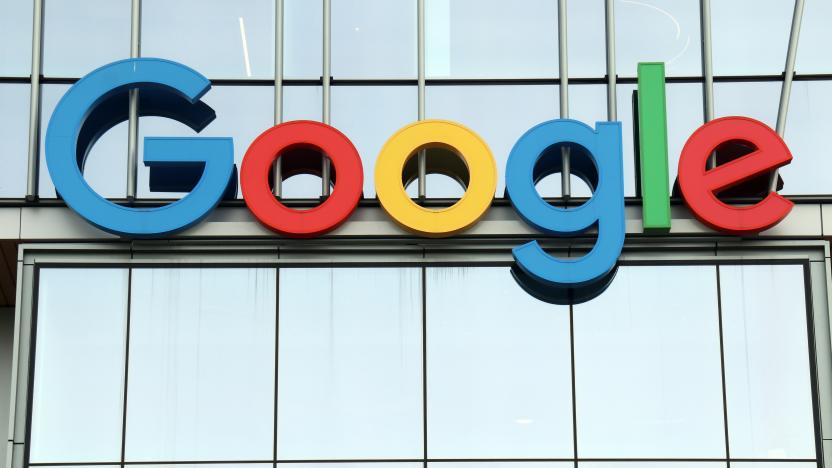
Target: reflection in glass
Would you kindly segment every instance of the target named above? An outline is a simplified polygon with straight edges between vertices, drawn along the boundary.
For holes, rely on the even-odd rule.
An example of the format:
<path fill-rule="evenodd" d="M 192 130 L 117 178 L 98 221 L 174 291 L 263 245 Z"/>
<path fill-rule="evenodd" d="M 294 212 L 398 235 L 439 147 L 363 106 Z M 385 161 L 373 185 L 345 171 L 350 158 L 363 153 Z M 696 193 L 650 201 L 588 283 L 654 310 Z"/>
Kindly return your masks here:
<path fill-rule="evenodd" d="M 642 458 L 717 458 L 725 456 L 716 272 L 713 266 L 622 266 L 608 290 L 592 301 L 574 306 L 575 374 L 575 395 L 577 407 L 577 444 L 579 457 Z"/>
<path fill-rule="evenodd" d="M 322 27 L 323 22 L 322 1 L 298 0 L 284 0 L 284 77 L 290 79 L 320 79 L 322 74 Z"/>
<path fill-rule="evenodd" d="M 808 348 L 807 313 L 805 303 L 803 266 L 797 265 L 745 265 L 741 266 L 720 266 L 727 408 L 730 451 L 734 458 L 766 458 L 783 459 L 816 457 Z"/>
<path fill-rule="evenodd" d="M 711 0 L 711 16 L 713 67 L 714 75 L 779 75 L 783 73 L 794 6 L 794 1 L 774 0 Z"/>
<path fill-rule="evenodd" d="M 496 197 L 503 198 L 505 189 L 505 167 L 510 151 L 518 139 L 529 129 L 539 123 L 556 118 L 558 114 L 558 91 L 555 85 L 503 85 L 449 86 L 438 85 L 426 87 L 426 117 L 453 120 L 461 123 L 482 137 L 490 148 L 495 159 L 498 172 L 498 179 Z"/>
<path fill-rule="evenodd" d="M 616 55 L 617 73 L 622 76 L 636 76 L 638 62 L 665 62 L 667 76 L 701 76 L 701 60 L 699 2 L 695 0 L 616 0 L 615 5 L 615 15 Z M 723 47 L 732 47 L 724 43 Z"/>
<path fill-rule="evenodd" d="M 130 57 L 130 0 L 80 0 L 76 1 L 54 0 L 44 0 L 43 72 L 44 76 L 61 77 L 80 77 L 101 66 L 114 61 Z"/>
<path fill-rule="evenodd" d="M 508 267 L 493 268 L 428 268 L 426 273 L 428 357 L 428 455 L 433 458 L 566 458 L 573 456 L 569 307 L 549 305 L 530 296 L 513 281 Z"/>
<path fill-rule="evenodd" d="M 828 156 L 829 148 L 822 136 L 832 134 L 832 115 L 829 111 L 832 106 L 832 81 L 794 81 L 792 88 L 784 138 L 793 156 L 792 162 L 779 170 L 785 184 L 780 194 L 826 194 L 832 192 L 832 187 L 828 175 L 832 170 L 832 160 Z"/>
<path fill-rule="evenodd" d="M 231 2 L 218 0 L 180 0 L 173 2 L 166 0 L 143 0 L 141 8 L 142 21 L 141 48 L 142 56 L 167 58 L 190 66 L 209 78 L 226 78 L 261 79 L 274 77 L 274 2 L 270 0 L 252 0 Z"/>
<path fill-rule="evenodd" d="M 416 0 L 335 0 L 332 5 L 332 75 L 337 78 L 415 78 L 417 74 L 416 41 L 417 43 L 416 18 Z"/>
<path fill-rule="evenodd" d="M 581 0 L 567 2 L 568 68 L 570 78 L 602 77 L 606 76 L 606 44 L 605 21 L 605 9 L 604 0 Z"/>
<path fill-rule="evenodd" d="M 2 171 L 0 171 L 0 198 L 23 198 L 26 194 L 26 180 L 28 165 L 28 137 L 30 84 L 0 84 L 0 140 L 0 161 L 2 161 Z"/>
<path fill-rule="evenodd" d="M 274 382 L 276 274 L 274 269 L 175 268 L 171 269 L 134 269 L 132 275 L 129 370 L 125 459 L 131 461 L 182 460 L 269 460 L 273 454 L 273 432 Z"/>
<path fill-rule="evenodd" d="M 416 268 L 285 268 L 280 270 L 278 394 L 277 455 L 281 459 L 421 458 L 423 454 L 422 405 L 422 339 L 420 270 Z"/>
<path fill-rule="evenodd" d="M 0 76 L 29 76 L 31 72 L 33 0 L 7 0 L 0 3 L 0 58 Z"/>
<path fill-rule="evenodd" d="M 417 120 L 418 116 L 417 103 L 417 89 L 413 86 L 337 86 L 332 89 L 332 125 L 348 136 L 359 152 L 364 169 L 364 198 L 375 198 L 374 168 L 377 156 L 385 142 L 399 129 Z"/>
<path fill-rule="evenodd" d="M 232 137 L 234 145 L 234 160 L 239 172 L 244 154 L 253 140 L 261 133 L 272 126 L 274 119 L 274 91 L 272 86 L 215 86 L 201 99 L 216 111 L 216 118 L 201 132 L 197 134 L 187 126 L 174 120 L 160 117 L 142 117 L 139 127 L 139 155 L 142 159 L 145 136 L 175 136 Z M 184 193 L 151 192 L 149 182 L 149 169 L 140 159 L 138 169 L 138 196 L 144 198 L 179 198 L 187 194 Z M 242 198 L 241 191 L 237 190 L 237 197 Z"/>
<path fill-rule="evenodd" d="M 829 26 L 829 21 L 832 16 L 832 2 L 811 0 L 805 3 L 798 45 L 796 60 L 796 73 L 801 74 L 832 74 L 832 57 L 829 53 L 828 45 L 832 42 L 832 30 Z"/>
<path fill-rule="evenodd" d="M 108 130 L 93 146 L 87 157 L 83 170 L 84 178 L 89 185 L 101 196 L 107 198 L 124 198 L 126 194 L 128 125 L 125 121 Z M 59 101 L 70 87 L 70 85 L 58 84 L 43 84 L 41 98 L 40 153 L 39 192 L 40 198 L 56 198 L 57 196 L 49 174 L 45 156 L 45 141 L 48 124 L 53 112 Z"/>
<path fill-rule="evenodd" d="M 558 76 L 557 3 L 546 0 L 517 0 L 510 2 L 499 0 L 427 0 L 425 8 L 426 43 L 425 47 L 426 73 L 429 78 L 541 78 Z"/>
<path fill-rule="evenodd" d="M 121 435 L 123 406 L 128 274 L 126 269 L 44 269 L 40 271 L 37 304 L 37 328 L 32 404 L 30 462 L 86 462 L 119 461 L 121 454 Z"/>

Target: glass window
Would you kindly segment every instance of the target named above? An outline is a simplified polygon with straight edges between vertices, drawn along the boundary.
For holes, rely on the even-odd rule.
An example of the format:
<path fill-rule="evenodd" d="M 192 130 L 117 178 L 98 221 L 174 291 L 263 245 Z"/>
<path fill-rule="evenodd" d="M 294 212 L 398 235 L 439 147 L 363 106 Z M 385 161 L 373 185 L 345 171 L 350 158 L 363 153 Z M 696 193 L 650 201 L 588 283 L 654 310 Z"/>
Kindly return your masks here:
<path fill-rule="evenodd" d="M 569 307 L 555 306 L 536 300 L 518 286 L 507 267 L 494 268 L 428 268 L 426 273 L 428 368 L 427 382 L 428 446 L 430 458 L 569 458 L 573 456 L 571 371 Z"/>
<path fill-rule="evenodd" d="M 695 0 L 617 0 L 615 4 L 616 61 L 618 74 L 622 76 L 636 76 L 638 62 L 665 62 L 667 76 L 701 76 L 701 56 L 699 2 Z"/>
<path fill-rule="evenodd" d="M 767 461 L 755 462 L 742 462 L 732 461 L 731 465 L 740 468 L 816 468 L 819 464 L 815 462 L 771 462 Z"/>
<path fill-rule="evenodd" d="M 832 17 L 832 3 L 824 0 L 808 0 L 805 4 L 798 45 L 796 60 L 796 72 L 800 74 L 832 74 L 832 57 L 828 52 L 828 44 L 832 43 L 832 28 L 829 28 L 829 22 Z"/>
<path fill-rule="evenodd" d="M 463 466 L 470 468 L 575 468 L 574 462 L 494 462 L 490 461 L 484 462 L 466 461 L 462 463 L 458 462 L 427 462 L 427 468 L 453 468 Z"/>
<path fill-rule="evenodd" d="M 20 198 L 25 196 L 28 164 L 28 143 L 30 84 L 1 84 L 0 89 L 0 143 L 0 163 L 2 167 L 0 174 L 0 198 Z"/>
<path fill-rule="evenodd" d="M 418 116 L 418 103 L 416 86 L 338 86 L 332 88 L 332 124 L 342 132 L 347 135 L 359 151 L 364 169 L 364 198 L 375 197 L 374 167 L 377 156 L 385 142 L 399 129 L 417 120 Z"/>
<path fill-rule="evenodd" d="M 832 185 L 826 175 L 832 171 L 832 161 L 828 154 L 828 148 L 822 136 L 832 134 L 832 116 L 828 110 L 832 107 L 832 81 L 795 81 L 792 88 L 785 132 L 785 139 L 793 155 L 791 163 L 781 168 L 780 173 L 784 181 L 783 194 L 832 194 Z"/>
<path fill-rule="evenodd" d="M 280 269 L 280 303 L 277 454 L 282 459 L 422 458 L 423 453 L 422 404 L 422 343 L 421 270 L 416 268 L 310 268 L 312 269 Z"/>
<path fill-rule="evenodd" d="M 597 122 L 607 121 L 607 102 L 606 85 L 569 85 L 569 118 L 581 121 L 594 128 Z M 555 174 L 542 180 L 538 185 L 538 190 L 541 190 L 540 183 L 550 183 L 544 190 L 544 196 L 561 196 L 561 174 Z M 578 177 L 572 176 L 570 181 L 571 197 L 590 197 L 592 193 L 590 187 Z M 629 193 L 627 189 L 634 184 L 632 173 L 632 163 L 625 158 L 624 162 L 625 170 L 625 194 Z"/>
<path fill-rule="evenodd" d="M 337 78 L 417 78 L 417 33 L 416 4 L 415 0 L 335 0 L 332 4 L 332 75 Z"/>
<path fill-rule="evenodd" d="M 794 1 L 774 0 L 712 0 L 711 6 L 713 71 L 715 75 L 779 75 L 783 73 L 794 6 Z"/>
<path fill-rule="evenodd" d="M 714 266 L 621 266 L 608 290 L 592 301 L 574 306 L 575 395 L 576 399 L 578 456 L 592 458 L 717 458 L 725 456 L 724 421 L 720 352 L 716 272 Z"/>
<path fill-rule="evenodd" d="M 505 189 L 505 167 L 510 151 L 518 139 L 530 128 L 539 123 L 556 118 L 559 114 L 558 88 L 553 85 L 500 85 L 454 86 L 437 85 L 426 87 L 426 117 L 453 120 L 461 123 L 482 137 L 489 146 L 496 161 L 498 176 L 496 197 L 503 198 Z"/>
<path fill-rule="evenodd" d="M 567 2 L 568 65 L 569 77 L 604 77 L 606 73 L 606 43 L 605 20 L 605 6 L 603 0 L 581 0 Z"/>
<path fill-rule="evenodd" d="M 624 166 L 624 184 L 625 196 L 637 196 L 635 186 L 636 177 L 635 168 L 636 167 L 635 160 L 636 156 L 634 134 L 633 130 L 634 126 L 634 122 L 638 120 L 633 103 L 634 92 L 637 90 L 637 84 L 621 83 L 616 84 L 616 96 L 617 118 L 621 123 L 622 137 L 622 147 Z M 670 122 L 668 122 L 668 131 L 670 131 Z"/>
<path fill-rule="evenodd" d="M 181 198 L 186 193 L 151 192 L 149 184 L 150 169 L 142 163 L 144 136 L 179 136 L 232 137 L 234 144 L 234 159 L 239 171 L 245 153 L 252 141 L 260 134 L 272 126 L 274 121 L 274 88 L 270 86 L 215 86 L 201 99 L 215 110 L 216 118 L 201 132 L 197 134 L 186 125 L 170 119 L 159 117 L 143 117 L 140 122 L 139 135 L 138 196 L 146 198 Z M 241 192 L 238 188 L 237 197 L 242 198 Z"/>
<path fill-rule="evenodd" d="M 131 5 L 129 0 L 82 0 L 76 1 L 54 0 L 45 0 L 44 11 L 44 29 L 43 72 L 44 76 L 63 77 L 80 77 L 101 66 L 114 61 L 128 58 L 130 54 L 130 17 Z"/>
<path fill-rule="evenodd" d="M 541 78 L 558 76 L 557 3 L 546 0 L 517 0 L 510 2 L 499 0 L 427 0 L 425 8 L 426 45 L 426 75 L 430 78 Z"/>
<path fill-rule="evenodd" d="M 274 2 L 270 0 L 223 1 L 217 0 L 181 0 L 174 2 L 163 0 L 143 0 L 142 5 L 142 56 L 167 58 L 186 64 L 209 78 L 254 78 L 265 79 L 274 77 Z"/>
<path fill-rule="evenodd" d="M 83 170 L 85 180 L 98 194 L 106 198 L 126 198 L 128 125 L 125 121 L 108 130 L 93 146 L 87 157 Z M 43 198 L 56 198 L 56 192 L 49 173 L 45 157 L 45 140 L 49 122 L 53 112 L 58 103 L 70 86 L 62 84 L 43 84 L 42 88 L 41 101 L 40 153 L 39 196 Z"/>
<path fill-rule="evenodd" d="M 803 459 L 816 457 L 808 339 L 803 267 L 799 265 L 746 265 L 742 266 L 720 266 L 725 365 L 725 380 L 730 450 L 732 457 L 743 458 Z"/>
<path fill-rule="evenodd" d="M 668 138 L 668 158 L 669 182 L 671 190 L 678 171 L 678 163 L 682 148 L 692 133 L 704 123 L 702 85 L 695 83 L 668 83 L 665 88 Z M 637 117 L 634 113 L 633 99 L 637 84 L 617 84 L 617 116 L 622 125 L 622 139 L 624 158 L 625 192 L 626 196 L 635 196 L 635 182 L 636 178 L 635 169 L 636 147 L 638 143 L 634 136 L 633 124 Z M 715 85 L 717 89 L 721 83 Z"/>
<path fill-rule="evenodd" d="M 348 462 L 338 461 L 340 462 L 321 463 L 313 462 L 291 463 L 293 462 L 279 463 L 277 466 L 289 468 L 423 468 L 424 464 L 420 462 L 419 463 L 411 462 L 380 462 L 376 461 L 370 462 Z"/>
<path fill-rule="evenodd" d="M 284 77 L 292 79 L 320 79 L 322 75 L 322 34 L 323 22 L 322 1 L 298 0 L 284 0 Z"/>
<path fill-rule="evenodd" d="M 128 275 L 127 269 L 42 269 L 38 280 L 37 327 L 31 424 L 30 461 L 34 463 L 63 462 L 111 462 L 120 460 L 123 409 Z"/>
<path fill-rule="evenodd" d="M 322 86 L 283 86 L 283 121 L 304 120 L 322 121 Z M 322 185 L 321 178 L 315 175 L 303 174 L 296 174 L 284 180 L 281 187 L 281 197 L 285 199 L 297 198 L 302 199 L 320 198 L 322 191 Z M 338 115 L 338 106 L 334 106 L 332 113 Z M 368 178 L 368 172 L 365 166 L 364 176 Z M 348 112 L 355 112 L 355 107 Z M 394 111 L 390 107 L 387 111 Z M 361 153 L 363 159 L 365 154 Z"/>
<path fill-rule="evenodd" d="M 274 360 L 275 353 L 276 269 L 175 268 L 171 269 L 134 269 L 132 275 L 128 400 L 126 422 L 125 459 L 129 461 L 188 460 L 270 460 L 273 454 Z"/>
<path fill-rule="evenodd" d="M 1 0 L 0 5 L 0 58 L 0 76 L 30 76 L 31 72 L 33 1 L 29 0 Z"/>
<path fill-rule="evenodd" d="M 578 463 L 578 468 L 727 468 L 726 462 L 702 462 L 682 461 L 660 462 L 648 461 L 650 462 L 637 462 L 617 461 L 615 462 L 582 462 Z M 805 468 L 796 466 L 795 468 Z M 732 466 L 735 462 L 731 462 Z"/>
<path fill-rule="evenodd" d="M 744 116 L 753 118 L 766 124 L 773 129 L 776 124 L 782 82 L 720 82 L 714 84 L 714 111 L 715 117 L 734 116 Z"/>
<path fill-rule="evenodd" d="M 283 86 L 283 121 L 302 120 L 322 121 L 322 86 Z"/>

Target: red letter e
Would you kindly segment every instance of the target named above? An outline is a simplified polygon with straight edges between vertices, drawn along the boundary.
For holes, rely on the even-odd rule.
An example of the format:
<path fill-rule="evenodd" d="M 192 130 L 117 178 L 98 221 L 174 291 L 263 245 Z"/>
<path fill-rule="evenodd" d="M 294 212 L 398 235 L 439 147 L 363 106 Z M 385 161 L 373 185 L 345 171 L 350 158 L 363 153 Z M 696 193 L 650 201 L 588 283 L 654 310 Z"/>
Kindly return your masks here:
<path fill-rule="evenodd" d="M 777 224 L 790 212 L 793 203 L 774 192 L 770 193 L 761 201 L 750 206 L 732 206 L 722 202 L 715 195 L 721 191 L 789 163 L 792 157 L 787 145 L 771 128 L 756 120 L 744 117 L 726 117 L 713 120 L 696 130 L 687 141 L 681 153 L 679 164 L 679 184 L 683 197 L 695 216 L 703 223 L 713 229 L 732 234 L 748 234 L 763 231 Z M 706 165 L 709 157 L 718 146 L 729 141 L 741 141 L 757 149 L 753 152 L 709 170 Z"/>

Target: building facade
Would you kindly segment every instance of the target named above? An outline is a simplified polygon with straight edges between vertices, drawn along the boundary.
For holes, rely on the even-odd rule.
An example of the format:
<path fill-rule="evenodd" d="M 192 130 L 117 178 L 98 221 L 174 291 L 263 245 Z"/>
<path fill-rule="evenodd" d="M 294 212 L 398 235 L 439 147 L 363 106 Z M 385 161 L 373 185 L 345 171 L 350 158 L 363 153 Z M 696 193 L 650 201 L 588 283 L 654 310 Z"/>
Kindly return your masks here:
<path fill-rule="evenodd" d="M 832 163 L 822 139 L 832 131 L 832 2 L 813 0 L 0 0 L 0 399 L 9 399 L 5 463 L 8 468 L 88 466 L 205 466 L 391 468 L 804 468 L 832 465 L 832 351 L 829 310 Z M 47 158 L 47 130 L 59 101 L 88 73 L 117 60 L 155 57 L 185 64 L 210 80 L 211 90 L 197 100 L 215 113 L 205 127 L 145 113 L 142 91 L 127 90 L 118 108 L 125 118 L 101 134 L 79 164 L 84 180 L 100 196 L 127 209 L 151 210 L 177 202 L 190 192 L 157 176 L 144 162 L 146 137 L 231 137 L 237 172 L 255 138 L 274 125 L 302 119 L 334 126 L 354 143 L 363 165 L 361 200 L 344 223 L 323 234 L 300 239 L 276 233 L 259 221 L 236 186 L 205 218 L 171 235 L 137 236 L 108 232 L 88 222 L 56 189 Z M 518 138 L 540 122 L 569 118 L 587 123 L 620 122 L 625 242 L 605 289 L 585 297 L 540 293 L 521 281 L 512 249 L 535 240 L 552 256 L 575 261 L 592 252 L 600 235 L 592 228 L 566 238 L 534 228 L 507 197 L 506 166 Z M 497 170 L 495 194 L 481 218 L 454 235 L 426 237 L 394 220 L 377 197 L 376 162 L 386 142 L 407 124 L 429 118 L 460 122 L 489 146 Z M 795 204 L 786 217 L 768 230 L 732 235 L 707 227 L 681 197 L 677 179 L 680 155 L 690 135 L 704 124 L 729 115 L 761 120 L 786 142 L 794 159 L 720 196 L 730 206 L 754 206 L 773 189 Z M 639 120 L 639 63 L 663 63 L 670 226 L 663 230 L 644 229 L 644 122 Z M 400 180 L 414 204 L 437 212 L 458 205 L 476 174 L 450 147 L 437 144 L 412 153 Z M 334 198 L 345 182 L 320 151 L 291 147 L 271 173 L 268 187 L 286 208 L 311 212 Z M 550 204 L 568 212 L 588 205 L 599 181 L 580 173 L 582 153 L 573 147 L 537 180 L 537 192 Z M 729 145 L 715 150 L 716 168 L 752 151 Z"/>

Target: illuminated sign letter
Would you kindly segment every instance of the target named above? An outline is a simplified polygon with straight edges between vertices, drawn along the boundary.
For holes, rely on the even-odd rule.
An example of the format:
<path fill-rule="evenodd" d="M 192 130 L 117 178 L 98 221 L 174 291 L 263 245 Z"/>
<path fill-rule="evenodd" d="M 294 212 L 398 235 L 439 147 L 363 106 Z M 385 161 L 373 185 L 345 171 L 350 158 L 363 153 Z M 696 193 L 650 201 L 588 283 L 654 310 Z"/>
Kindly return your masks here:
<path fill-rule="evenodd" d="M 509 156 L 506 169 L 506 186 L 511 203 L 522 218 L 534 228 L 555 236 L 574 236 L 597 226 L 598 234 L 595 245 L 589 253 L 577 259 L 560 259 L 547 254 L 535 240 L 513 249 L 514 258 L 521 271 L 542 285 L 563 288 L 578 288 L 587 287 L 612 273 L 623 247 L 625 231 L 621 131 L 620 122 L 598 122 L 595 130 L 583 123 L 572 120 L 552 120 L 540 124 L 527 131 L 515 144 Z M 591 159 L 597 172 L 597 183 L 592 198 L 579 207 L 566 209 L 552 206 L 540 197 L 535 187 L 541 172 L 539 163 L 555 155 L 559 160 L 561 147 L 564 143 L 570 147 L 572 158 L 581 153 Z"/>
<path fill-rule="evenodd" d="M 96 69 L 73 85 L 59 102 L 50 120 L 46 135 L 46 160 L 49 172 L 58 193 L 71 208 L 93 225 L 115 234 L 132 237 L 147 237 L 162 236 L 187 228 L 204 218 L 217 204 L 226 192 L 234 172 L 232 138 L 146 138 L 144 161 L 153 170 L 187 172 L 194 169 L 201 170 L 201 175 L 190 193 L 177 201 L 158 208 L 132 208 L 118 205 L 103 198 L 86 183 L 82 173 L 86 157 L 98 138 L 115 125 L 128 119 L 128 90 L 139 89 L 139 115 L 156 115 L 175 119 L 199 131 L 215 118 L 213 110 L 198 99 L 210 89 L 210 81 L 191 68 L 168 60 L 141 58 L 118 61 Z"/>
<path fill-rule="evenodd" d="M 726 117 L 711 121 L 698 129 L 690 136 L 681 153 L 679 164 L 679 184 L 683 197 L 695 216 L 702 222 L 713 229 L 733 234 L 745 234 L 754 233 L 770 228 L 782 220 L 791 210 L 793 203 L 774 192 L 770 193 L 761 201 L 750 206 L 730 206 L 716 198 L 717 193 L 789 163 L 792 157 L 786 144 L 776 133 L 763 123 L 746 117 Z M 706 164 L 709 157 L 722 143 L 740 141 L 752 145 L 756 150 L 739 158 L 708 170 Z"/>

